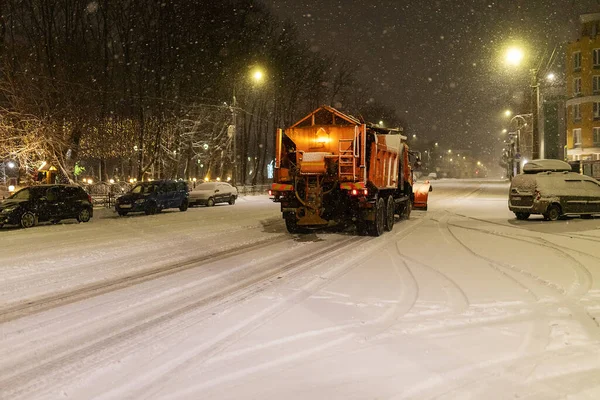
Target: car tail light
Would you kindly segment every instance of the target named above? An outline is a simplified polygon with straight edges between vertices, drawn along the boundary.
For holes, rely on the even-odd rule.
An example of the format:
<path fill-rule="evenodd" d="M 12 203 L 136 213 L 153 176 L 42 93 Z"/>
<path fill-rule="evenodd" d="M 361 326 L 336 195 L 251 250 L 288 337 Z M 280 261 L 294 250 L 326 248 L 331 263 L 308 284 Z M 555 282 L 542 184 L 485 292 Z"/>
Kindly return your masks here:
<path fill-rule="evenodd" d="M 363 192 L 363 193 L 366 197 L 368 194 L 368 189 L 364 189 Z"/>
<path fill-rule="evenodd" d="M 268 195 L 270 196 L 274 195 L 273 194 L 272 190 L 268 190 Z"/>
<path fill-rule="evenodd" d="M 351 194 L 354 196 L 358 195 L 358 190 L 356 189 L 352 189 Z"/>
<path fill-rule="evenodd" d="M 541 193 L 536 189 L 534 193 L 535 200 L 540 200 L 541 198 Z"/>
<path fill-rule="evenodd" d="M 89 201 L 91 205 L 92 201 L 92 197 L 89 193 L 87 196 L 88 197 L 88 201 Z"/>

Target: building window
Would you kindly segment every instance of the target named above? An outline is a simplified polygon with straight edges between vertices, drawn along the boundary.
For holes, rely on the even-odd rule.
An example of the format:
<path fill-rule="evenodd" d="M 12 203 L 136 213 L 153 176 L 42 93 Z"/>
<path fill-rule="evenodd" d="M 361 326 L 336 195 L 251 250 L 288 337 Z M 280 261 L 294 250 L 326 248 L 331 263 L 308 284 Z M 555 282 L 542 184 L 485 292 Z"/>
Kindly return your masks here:
<path fill-rule="evenodd" d="M 581 128 L 576 128 L 578 129 L 573 129 L 573 143 L 574 147 L 581 147 L 582 143 L 581 142 Z"/>
<path fill-rule="evenodd" d="M 578 71 L 581 70 L 581 52 L 575 52 L 573 55 L 573 59 L 574 71 Z"/>
<path fill-rule="evenodd" d="M 593 105 L 593 117 L 596 121 L 596 119 L 600 119 L 600 102 L 594 102 Z"/>
<path fill-rule="evenodd" d="M 594 75 L 593 78 L 593 94 L 600 94 L 600 75 Z"/>
<path fill-rule="evenodd" d="M 580 121 L 581 119 L 581 111 L 580 104 L 574 104 L 573 107 L 573 117 L 574 121 Z"/>
<path fill-rule="evenodd" d="M 593 49 L 593 68 L 600 68 L 600 48 L 595 48 L 597 49 Z"/>
<path fill-rule="evenodd" d="M 578 96 L 581 95 L 581 78 L 574 78 L 573 85 L 574 96 Z"/>
<path fill-rule="evenodd" d="M 596 147 L 600 147 L 600 127 L 594 127 L 593 130 L 593 145 Z"/>

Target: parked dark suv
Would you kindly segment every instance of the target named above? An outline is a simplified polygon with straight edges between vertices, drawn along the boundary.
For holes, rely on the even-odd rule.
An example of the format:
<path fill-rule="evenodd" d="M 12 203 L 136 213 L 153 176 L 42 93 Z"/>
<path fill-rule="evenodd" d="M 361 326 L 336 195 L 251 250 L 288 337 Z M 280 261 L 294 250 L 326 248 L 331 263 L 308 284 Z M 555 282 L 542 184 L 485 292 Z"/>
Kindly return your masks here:
<path fill-rule="evenodd" d="M 188 187 L 186 182 L 171 180 L 163 180 L 159 181 L 154 181 L 138 183 L 131 191 L 117 199 L 115 209 L 119 215 L 124 216 L 131 212 L 143 212 L 148 215 L 157 213 L 164 209 L 173 208 L 179 208 L 180 211 L 186 211 L 189 205 L 188 198 Z"/>
<path fill-rule="evenodd" d="M 4 225 L 19 225 L 24 228 L 34 227 L 38 222 L 47 221 L 58 223 L 60 220 L 74 218 L 81 222 L 87 222 L 93 217 L 93 208 L 90 195 L 79 186 L 54 184 L 56 185 L 46 185 L 32 186 L 21 189 L 5 200 L 0 205 L 0 228 Z"/>

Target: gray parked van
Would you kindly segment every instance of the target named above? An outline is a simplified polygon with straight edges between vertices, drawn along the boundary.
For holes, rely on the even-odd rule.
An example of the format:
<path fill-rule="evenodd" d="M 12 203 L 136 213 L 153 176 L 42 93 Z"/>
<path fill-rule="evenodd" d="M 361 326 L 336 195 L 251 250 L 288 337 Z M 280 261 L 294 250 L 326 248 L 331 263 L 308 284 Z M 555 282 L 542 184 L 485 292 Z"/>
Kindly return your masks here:
<path fill-rule="evenodd" d="M 524 166 L 524 173 L 513 178 L 510 188 L 508 205 L 510 210 L 515 213 L 517 219 L 525 220 L 532 214 L 542 214 L 546 220 L 556 220 L 565 215 L 579 215 L 588 217 L 594 214 L 600 214 L 600 182 L 590 177 L 572 172 L 569 164 L 558 160 L 535 160 Z"/>

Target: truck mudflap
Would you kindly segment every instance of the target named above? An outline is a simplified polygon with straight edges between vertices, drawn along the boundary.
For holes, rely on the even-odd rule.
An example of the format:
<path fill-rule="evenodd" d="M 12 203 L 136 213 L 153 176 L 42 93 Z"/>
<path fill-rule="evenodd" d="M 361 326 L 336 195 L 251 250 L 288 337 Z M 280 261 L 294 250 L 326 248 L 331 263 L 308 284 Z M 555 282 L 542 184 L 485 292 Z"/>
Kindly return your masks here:
<path fill-rule="evenodd" d="M 413 191 L 414 197 L 413 208 L 416 209 L 427 210 L 428 206 L 428 194 L 432 191 L 432 187 L 429 181 L 425 181 L 424 183 L 419 183 L 415 182 L 413 186 Z"/>

